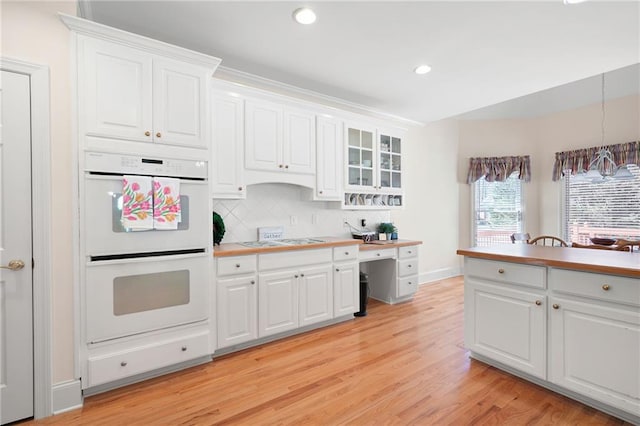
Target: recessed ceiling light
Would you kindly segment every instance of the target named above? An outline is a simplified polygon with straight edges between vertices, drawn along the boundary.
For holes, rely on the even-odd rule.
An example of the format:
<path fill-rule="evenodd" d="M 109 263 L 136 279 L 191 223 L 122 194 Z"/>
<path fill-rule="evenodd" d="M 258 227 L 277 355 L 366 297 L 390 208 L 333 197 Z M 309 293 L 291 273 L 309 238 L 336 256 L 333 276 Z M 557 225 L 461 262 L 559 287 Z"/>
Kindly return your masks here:
<path fill-rule="evenodd" d="M 581 3 L 587 0 L 563 0 L 563 3 L 566 5 L 576 4 Z"/>
<path fill-rule="evenodd" d="M 414 71 L 417 74 L 421 74 L 419 75 L 426 74 L 431 71 L 431 67 L 427 65 L 423 64 L 415 68 Z"/>
<path fill-rule="evenodd" d="M 307 8 L 300 8 L 293 11 L 293 16 L 297 23 L 306 25 L 314 23 L 316 20 L 316 15 L 311 9 Z"/>

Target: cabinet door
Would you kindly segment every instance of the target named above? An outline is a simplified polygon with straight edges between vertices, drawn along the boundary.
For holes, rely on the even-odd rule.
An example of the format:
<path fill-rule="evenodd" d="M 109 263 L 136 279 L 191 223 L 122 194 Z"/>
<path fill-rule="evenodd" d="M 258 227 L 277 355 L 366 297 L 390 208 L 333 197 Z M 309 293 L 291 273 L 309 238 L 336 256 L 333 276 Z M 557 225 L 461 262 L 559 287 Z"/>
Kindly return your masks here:
<path fill-rule="evenodd" d="M 347 263 L 345 264 L 336 264 L 334 270 L 334 317 L 338 317 L 351 314 L 360 310 L 359 305 L 359 263 Z"/>
<path fill-rule="evenodd" d="M 378 171 L 378 187 L 386 192 L 401 192 L 402 186 L 402 139 L 390 132 L 386 131 L 380 131 L 378 137 L 378 150 L 379 154 Z"/>
<path fill-rule="evenodd" d="M 344 193 L 342 180 L 343 172 L 342 149 L 342 125 L 340 121 L 333 119 L 322 117 L 317 117 L 316 160 L 316 186 L 315 199 L 341 201 Z"/>
<path fill-rule="evenodd" d="M 284 163 L 282 155 L 283 137 L 283 110 L 281 106 L 270 102 L 253 100 L 245 100 L 245 164 L 248 169 L 272 171 L 284 170 Z"/>
<path fill-rule="evenodd" d="M 267 336 L 285 331 L 294 329 L 298 327 L 298 283 L 299 273 L 294 270 L 287 270 L 287 271 L 259 274 L 259 337 Z"/>
<path fill-rule="evenodd" d="M 300 269 L 299 305 L 299 326 L 304 326 L 315 323 L 332 319 L 333 317 L 333 283 L 331 269 L 331 265 Z"/>
<path fill-rule="evenodd" d="M 256 339 L 257 335 L 257 285 L 255 276 L 246 276 L 241 278 L 221 279 L 217 280 L 217 320 L 218 348 L 226 347 Z"/>
<path fill-rule="evenodd" d="M 142 51 L 117 44 L 89 38 L 79 37 L 80 50 L 82 54 L 79 73 L 79 109 L 84 118 L 81 122 L 85 126 L 83 130 L 85 134 L 140 141 L 152 141 L 152 56 Z"/>
<path fill-rule="evenodd" d="M 153 64 L 153 130 L 154 142 L 185 146 L 208 147 L 207 122 L 207 81 L 209 77 L 206 70 L 196 66 L 166 59 L 156 58 Z"/>
<path fill-rule="evenodd" d="M 305 111 L 289 109 L 285 109 L 284 114 L 284 129 L 283 160 L 285 171 L 306 174 L 315 174 L 315 148 L 316 144 L 315 125 L 315 116 Z"/>
<path fill-rule="evenodd" d="M 374 128 L 356 125 L 346 125 L 346 160 L 347 158 L 346 171 L 347 187 L 354 190 L 369 189 L 369 190 L 377 188 L 377 153 L 375 140 L 376 136 L 376 132 Z"/>
<path fill-rule="evenodd" d="M 212 146 L 212 174 L 211 185 L 214 198 L 246 198 L 246 190 L 243 180 L 243 163 L 244 117 L 243 102 L 241 98 L 229 96 L 219 92 L 213 92 L 212 99 L 212 127 L 213 131 Z"/>
<path fill-rule="evenodd" d="M 546 309 L 545 296 L 482 283 L 465 276 L 465 345 L 470 350 L 537 377 L 546 379 Z"/>
<path fill-rule="evenodd" d="M 640 416 L 640 312 L 636 309 L 623 309 L 573 301 L 560 298 L 550 298 L 550 377 L 550 381 L 566 388 Z"/>

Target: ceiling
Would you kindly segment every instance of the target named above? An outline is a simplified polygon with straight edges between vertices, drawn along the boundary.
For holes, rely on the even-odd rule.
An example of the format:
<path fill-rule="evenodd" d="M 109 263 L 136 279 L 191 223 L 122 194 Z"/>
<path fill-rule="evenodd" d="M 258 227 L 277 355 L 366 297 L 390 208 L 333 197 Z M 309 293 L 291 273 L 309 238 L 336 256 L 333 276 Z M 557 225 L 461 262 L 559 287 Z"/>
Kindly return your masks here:
<path fill-rule="evenodd" d="M 441 2 L 425 1 L 310 1 L 81 1 L 83 17 L 111 26 L 219 57 L 225 74 L 237 70 L 362 105 L 374 110 L 424 123 L 454 116 L 635 64 L 640 63 L 640 2 L 591 1 L 575 5 L 564 5 L 562 1 Z M 300 6 L 311 6 L 319 17 L 314 25 L 305 26 L 294 23 L 292 11 Z M 585 101 L 584 91 L 593 92 L 588 83 L 562 93 L 560 99 L 576 94 L 578 104 Z M 432 71 L 425 75 L 415 75 L 412 70 L 422 62 L 431 65 Z M 626 75 L 632 86 L 623 91 L 638 91 L 639 72 Z M 502 114 L 497 106 L 481 118 Z M 529 105 L 520 105 L 521 114 L 531 114 Z M 508 105 L 501 111 L 514 112 Z M 599 91 L 595 90 L 596 101 L 601 97 Z M 559 108 L 557 99 L 551 107 Z"/>

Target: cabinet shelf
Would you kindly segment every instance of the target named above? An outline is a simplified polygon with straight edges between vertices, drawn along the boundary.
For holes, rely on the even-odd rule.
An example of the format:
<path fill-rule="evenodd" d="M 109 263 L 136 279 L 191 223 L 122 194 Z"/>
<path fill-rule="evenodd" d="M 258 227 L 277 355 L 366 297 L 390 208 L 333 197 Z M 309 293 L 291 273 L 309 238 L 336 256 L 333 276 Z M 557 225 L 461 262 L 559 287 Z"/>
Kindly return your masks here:
<path fill-rule="evenodd" d="M 399 209 L 404 206 L 404 195 L 400 194 L 371 192 L 346 192 L 341 206 L 343 209 L 356 210 L 380 210 Z"/>

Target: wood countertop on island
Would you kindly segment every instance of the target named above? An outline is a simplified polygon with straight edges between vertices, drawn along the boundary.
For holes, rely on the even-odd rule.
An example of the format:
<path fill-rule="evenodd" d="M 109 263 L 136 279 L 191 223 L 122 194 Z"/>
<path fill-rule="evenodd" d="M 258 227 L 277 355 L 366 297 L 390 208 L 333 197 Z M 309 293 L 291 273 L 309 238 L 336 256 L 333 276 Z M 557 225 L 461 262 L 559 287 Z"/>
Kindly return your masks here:
<path fill-rule="evenodd" d="M 477 247 L 457 250 L 457 254 L 470 257 L 492 260 L 562 268 L 583 271 L 627 276 L 636 278 L 640 278 L 640 253 L 634 253 L 576 248 L 553 247 L 522 244 L 507 244 L 488 247 Z"/>

